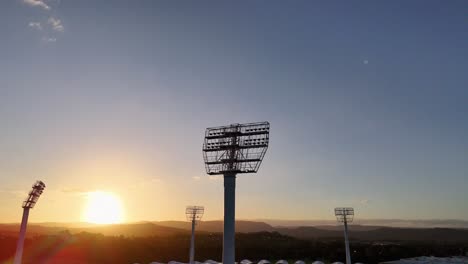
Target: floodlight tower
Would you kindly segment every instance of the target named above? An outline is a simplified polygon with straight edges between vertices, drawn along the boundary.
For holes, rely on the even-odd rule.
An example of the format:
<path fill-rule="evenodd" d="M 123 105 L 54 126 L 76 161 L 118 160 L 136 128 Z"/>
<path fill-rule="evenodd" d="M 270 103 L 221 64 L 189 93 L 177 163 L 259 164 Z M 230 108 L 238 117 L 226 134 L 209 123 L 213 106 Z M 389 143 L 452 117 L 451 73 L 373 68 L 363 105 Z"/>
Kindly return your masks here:
<path fill-rule="evenodd" d="M 20 230 L 15 257 L 14 264 L 21 264 L 22 260 L 24 242 L 28 218 L 29 214 L 29 210 L 33 208 L 37 202 L 40 196 L 43 192 L 46 186 L 42 181 L 36 181 L 32 187 L 32 190 L 30 191 L 28 196 L 22 205 L 23 211 L 23 215 Z"/>
<path fill-rule="evenodd" d="M 345 248 L 346 250 L 346 263 L 348 264 L 352 264 L 351 261 L 349 244 L 348 233 L 348 228 L 347 224 L 349 221 L 349 223 L 353 221 L 354 215 L 354 208 L 345 207 L 343 208 L 335 208 L 335 213 L 338 222 L 342 222 L 344 225 Z"/>
<path fill-rule="evenodd" d="M 204 207 L 202 206 L 187 206 L 186 209 L 186 216 L 188 221 L 191 221 L 192 225 L 191 241 L 190 248 L 190 264 L 194 264 L 195 246 L 195 226 L 198 221 L 200 221 L 204 213 Z"/>
<path fill-rule="evenodd" d="M 270 124 L 267 122 L 257 122 L 259 123 L 233 124 L 226 126 L 206 128 L 203 150 L 206 172 L 210 175 L 215 175 L 220 174 L 224 175 L 224 221 L 223 244 L 223 264 L 234 264 L 235 260 L 235 186 L 236 174 L 241 173 L 256 173 L 258 170 L 269 145 L 269 136 Z"/>

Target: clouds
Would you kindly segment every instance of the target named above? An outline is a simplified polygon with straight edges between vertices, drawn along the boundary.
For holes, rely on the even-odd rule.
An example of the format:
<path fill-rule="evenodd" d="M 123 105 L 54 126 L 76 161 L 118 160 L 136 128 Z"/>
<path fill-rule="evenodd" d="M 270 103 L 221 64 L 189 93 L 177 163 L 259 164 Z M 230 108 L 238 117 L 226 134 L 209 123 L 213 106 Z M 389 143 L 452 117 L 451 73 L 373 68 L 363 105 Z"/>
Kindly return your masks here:
<path fill-rule="evenodd" d="M 207 177 L 198 176 L 194 176 L 193 175 L 192 180 L 197 181 L 206 180 L 206 179 L 210 181 L 219 181 L 223 179 L 223 176 L 221 175 L 210 175 Z"/>
<path fill-rule="evenodd" d="M 209 181 L 219 181 L 223 179 L 223 176 L 221 175 L 209 175 L 208 178 Z M 191 178 L 195 181 L 199 181 L 203 179 L 207 179 L 206 178 L 199 176 L 194 176 Z"/>
<path fill-rule="evenodd" d="M 62 188 L 60 191 L 63 193 L 67 194 L 76 195 L 86 195 L 89 191 L 83 189 L 77 188 Z"/>
<path fill-rule="evenodd" d="M 5 189 L 0 189 L 0 194 L 4 194 L 11 195 L 15 197 L 22 198 L 26 198 L 28 193 L 27 192 L 23 190 Z"/>
<path fill-rule="evenodd" d="M 369 204 L 371 201 L 368 199 L 362 199 L 361 201 L 360 199 L 360 204 L 364 206 L 370 205 Z"/>
<path fill-rule="evenodd" d="M 47 23 L 45 23 L 45 26 L 47 26 L 46 31 L 63 32 L 64 32 L 65 29 L 63 25 L 61 20 L 52 16 L 47 19 Z M 44 28 L 43 23 L 39 22 L 33 22 L 33 21 L 28 23 L 28 27 L 40 31 L 44 30 Z"/>
<path fill-rule="evenodd" d="M 39 7 L 45 10 L 50 10 L 51 8 L 50 6 L 46 4 L 43 0 L 23 0 L 24 3 L 30 6 L 35 7 Z"/>
<path fill-rule="evenodd" d="M 29 22 L 28 26 L 31 28 L 38 30 L 42 30 L 43 29 L 41 23 L 39 22 Z"/>
<path fill-rule="evenodd" d="M 55 18 L 50 16 L 47 22 L 51 26 L 53 30 L 58 32 L 62 32 L 64 31 L 64 27 L 60 19 Z"/>
<path fill-rule="evenodd" d="M 57 13 L 55 10 L 60 2 L 58 1 L 32 0 L 22 0 L 25 4 L 33 8 L 38 7 L 44 10 L 46 12 L 38 12 L 38 19 L 34 21 L 31 21 L 27 24 L 29 28 L 41 32 L 41 38 L 42 42 L 47 43 L 53 43 L 57 42 L 58 34 L 65 32 L 65 28 L 63 24 L 62 20 L 55 15 L 50 14 L 53 8 L 54 10 L 54 14 Z M 53 4 L 53 6 L 50 5 Z"/>
<path fill-rule="evenodd" d="M 56 38 L 50 37 L 44 37 L 43 36 L 42 41 L 49 43 L 56 42 L 57 40 Z"/>
<path fill-rule="evenodd" d="M 209 180 L 214 181 L 218 181 L 223 179 L 224 178 L 220 175 L 210 175 L 209 178 Z"/>

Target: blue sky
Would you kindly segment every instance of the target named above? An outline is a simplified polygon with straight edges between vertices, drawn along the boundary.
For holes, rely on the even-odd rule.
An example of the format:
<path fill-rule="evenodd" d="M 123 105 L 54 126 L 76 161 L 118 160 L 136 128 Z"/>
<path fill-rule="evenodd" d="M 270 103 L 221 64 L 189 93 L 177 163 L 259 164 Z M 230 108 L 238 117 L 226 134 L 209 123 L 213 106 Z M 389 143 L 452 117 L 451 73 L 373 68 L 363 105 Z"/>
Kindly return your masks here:
<path fill-rule="evenodd" d="M 0 19 L 0 177 L 3 221 L 19 221 L 21 198 L 35 179 L 43 179 L 49 187 L 32 221 L 78 221 L 81 209 L 66 215 L 62 211 L 71 206 L 81 208 L 84 193 L 95 190 L 107 190 L 118 194 L 124 202 L 128 221 L 147 220 L 184 219 L 184 205 L 205 204 L 207 219 L 219 219 L 222 215 L 222 180 L 208 177 L 204 172 L 201 150 L 204 129 L 211 126 L 266 120 L 271 122 L 271 145 L 258 174 L 238 176 L 237 216 L 241 218 L 332 219 L 335 206 L 355 206 L 357 218 L 468 219 L 468 121 L 468 30 L 468 3 L 463 1 L 175 1 L 8 0 L 1 3 Z"/>

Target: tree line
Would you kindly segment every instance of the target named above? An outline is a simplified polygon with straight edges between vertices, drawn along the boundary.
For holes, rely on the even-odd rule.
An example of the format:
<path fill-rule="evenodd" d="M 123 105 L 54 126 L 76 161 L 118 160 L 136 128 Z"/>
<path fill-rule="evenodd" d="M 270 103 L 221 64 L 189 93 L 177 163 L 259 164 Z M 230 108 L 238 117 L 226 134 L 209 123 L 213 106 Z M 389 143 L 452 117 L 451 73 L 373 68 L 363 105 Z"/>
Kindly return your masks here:
<path fill-rule="evenodd" d="M 119 263 L 149 263 L 153 261 L 164 262 L 174 261 L 188 262 L 190 235 L 176 235 L 169 237 L 159 237 L 155 236 L 141 237 L 108 236 L 85 232 L 71 235 L 67 230 L 55 235 L 43 235 L 26 238 L 23 263 L 67 263 L 72 264 L 86 263 L 90 264 Z M 345 259 L 344 243 L 342 238 L 314 239 L 299 239 L 273 232 L 261 232 L 257 233 L 236 234 L 236 260 L 248 259 L 252 261 L 258 261 L 262 259 L 273 261 L 281 259 L 292 260 L 303 260 L 309 262 L 316 260 L 321 260 L 325 262 L 341 261 Z M 391 242 L 351 241 L 351 250 L 353 262 L 373 263 L 417 256 L 435 256 L 444 257 L 458 255 L 465 255 L 468 250 L 468 243 L 460 242 L 445 243 L 441 242 Z M 222 233 L 213 233 L 211 234 L 200 234 L 196 236 L 196 261 L 204 261 L 210 259 L 220 261 L 222 256 Z M 16 238 L 9 236 L 0 236 L 0 263 L 10 263 L 14 255 L 16 244 Z"/>

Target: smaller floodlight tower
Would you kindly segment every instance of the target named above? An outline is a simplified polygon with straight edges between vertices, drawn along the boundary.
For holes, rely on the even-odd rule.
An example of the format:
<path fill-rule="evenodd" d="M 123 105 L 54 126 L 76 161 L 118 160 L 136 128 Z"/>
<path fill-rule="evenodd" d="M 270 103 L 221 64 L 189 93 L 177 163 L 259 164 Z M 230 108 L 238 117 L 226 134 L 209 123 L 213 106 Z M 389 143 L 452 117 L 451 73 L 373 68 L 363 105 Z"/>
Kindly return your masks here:
<path fill-rule="evenodd" d="M 235 188 L 236 174 L 245 173 L 256 173 L 258 170 L 269 145 L 269 136 L 270 124 L 267 122 L 257 122 L 259 123 L 233 124 L 226 126 L 206 128 L 203 150 L 205 165 L 207 174 L 211 175 L 224 174 L 224 220 L 223 243 L 223 264 L 235 264 Z"/>
<path fill-rule="evenodd" d="M 202 206 L 187 206 L 186 208 L 186 212 L 187 220 L 192 222 L 192 227 L 191 239 L 190 250 L 190 264 L 194 264 L 195 248 L 195 226 L 198 221 L 200 221 L 203 216 L 204 212 L 204 207 Z"/>
<path fill-rule="evenodd" d="M 348 228 L 347 224 L 349 221 L 349 223 L 353 221 L 354 215 L 354 208 L 345 207 L 343 208 L 335 208 L 335 214 L 337 218 L 337 221 L 343 223 L 344 225 L 345 248 L 346 250 L 346 262 L 347 264 L 351 264 L 350 250 L 349 245 L 348 232 Z"/>
<path fill-rule="evenodd" d="M 28 218 L 29 214 L 29 210 L 33 208 L 37 202 L 40 196 L 43 192 L 46 186 L 42 181 L 38 181 L 32 186 L 32 190 L 30 191 L 28 196 L 22 205 L 23 211 L 23 215 L 20 230 L 17 246 L 15 257 L 14 264 L 21 264 L 22 260 L 24 242 Z"/>

